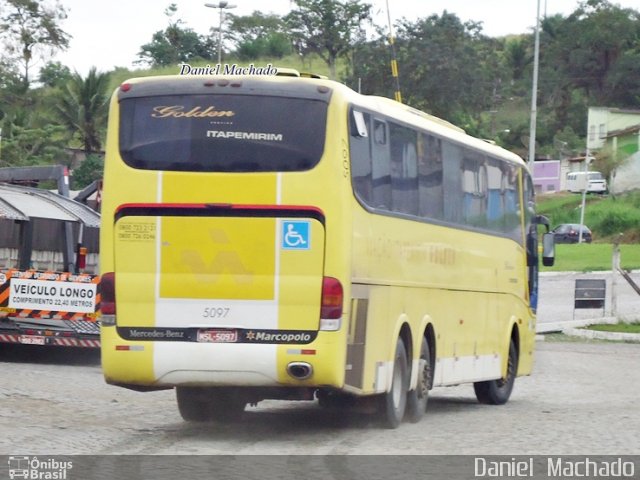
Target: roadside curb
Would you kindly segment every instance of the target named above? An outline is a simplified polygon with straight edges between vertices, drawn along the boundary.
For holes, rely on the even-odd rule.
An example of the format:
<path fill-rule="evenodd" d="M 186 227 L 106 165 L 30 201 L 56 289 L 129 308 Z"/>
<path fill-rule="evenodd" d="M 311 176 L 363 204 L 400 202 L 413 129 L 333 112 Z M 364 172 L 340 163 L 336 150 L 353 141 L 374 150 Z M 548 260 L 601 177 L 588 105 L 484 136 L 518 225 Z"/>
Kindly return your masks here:
<path fill-rule="evenodd" d="M 567 328 L 561 332 L 567 335 L 585 338 L 632 342 L 640 344 L 640 334 L 619 332 L 609 332 L 575 328 Z"/>
<path fill-rule="evenodd" d="M 568 329 L 587 326 L 599 323 L 610 324 L 614 324 L 618 322 L 617 317 L 602 317 L 598 318 L 580 319 L 575 320 L 552 322 L 536 323 L 536 334 L 563 332 Z"/>

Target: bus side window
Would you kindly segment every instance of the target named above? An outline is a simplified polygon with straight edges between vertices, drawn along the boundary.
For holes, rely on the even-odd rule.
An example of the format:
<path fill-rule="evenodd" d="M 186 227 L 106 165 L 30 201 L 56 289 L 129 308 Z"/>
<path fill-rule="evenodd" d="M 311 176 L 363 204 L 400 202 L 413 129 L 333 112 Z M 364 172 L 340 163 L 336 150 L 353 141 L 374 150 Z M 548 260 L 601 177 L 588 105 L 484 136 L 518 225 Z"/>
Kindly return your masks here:
<path fill-rule="evenodd" d="M 417 182 L 418 178 L 417 171 L 417 152 L 416 147 L 417 135 L 415 130 L 394 124 L 389 124 L 391 153 L 391 182 L 392 208 L 395 212 L 417 215 L 417 209 L 418 205 L 417 194 L 418 189 Z"/>
<path fill-rule="evenodd" d="M 463 217 L 466 224 L 478 227 L 483 227 L 487 226 L 487 169 L 485 165 L 485 160 L 483 156 L 470 150 L 466 150 L 462 167 L 464 212 Z"/>
<path fill-rule="evenodd" d="M 419 215 L 425 218 L 442 219 L 444 206 L 443 176 L 442 155 L 442 140 L 426 133 L 420 133 L 418 137 L 418 191 Z"/>
<path fill-rule="evenodd" d="M 502 193 L 505 215 L 504 232 L 510 235 L 508 236 L 519 242 L 522 242 L 522 230 L 520 220 L 520 210 L 518 180 L 518 168 L 514 166 L 505 166 L 502 172 Z"/>
<path fill-rule="evenodd" d="M 444 219 L 451 222 L 463 224 L 463 198 L 462 177 L 461 173 L 462 169 L 463 153 L 462 148 L 457 145 L 447 141 L 443 143 L 443 162 L 444 196 Z"/>
<path fill-rule="evenodd" d="M 505 188 L 503 176 L 498 164 L 494 161 L 490 160 L 487 166 L 487 218 L 493 230 L 500 231 L 504 231 L 505 208 L 504 201 L 504 194 Z"/>
<path fill-rule="evenodd" d="M 386 210 L 391 210 L 391 182 L 389 142 L 387 140 L 387 125 L 384 121 L 377 119 L 373 119 L 373 140 L 371 144 L 372 170 L 372 200 L 371 205 L 375 208 Z"/>
<path fill-rule="evenodd" d="M 353 110 L 352 120 L 350 124 L 351 133 L 350 142 L 351 171 L 353 187 L 356 194 L 365 204 L 371 204 L 372 200 L 372 168 L 370 139 L 368 133 L 368 128 L 370 124 L 370 116 L 369 114 Z"/>

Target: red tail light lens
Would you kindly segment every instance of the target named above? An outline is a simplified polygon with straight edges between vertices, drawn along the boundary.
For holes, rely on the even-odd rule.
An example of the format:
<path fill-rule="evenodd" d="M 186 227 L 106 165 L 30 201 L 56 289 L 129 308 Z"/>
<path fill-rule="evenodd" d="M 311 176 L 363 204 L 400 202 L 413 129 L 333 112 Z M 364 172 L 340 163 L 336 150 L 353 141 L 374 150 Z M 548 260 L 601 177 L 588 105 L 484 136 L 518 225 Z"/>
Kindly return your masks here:
<path fill-rule="evenodd" d="M 115 272 L 109 272 L 102 275 L 100 284 L 101 298 L 101 311 L 103 315 L 113 315 L 116 313 L 115 294 Z"/>
<path fill-rule="evenodd" d="M 323 281 L 321 307 L 321 319 L 338 319 L 342 317 L 343 295 L 343 289 L 341 283 L 336 278 L 330 277 L 324 277 Z"/>
<path fill-rule="evenodd" d="M 87 247 L 79 247 L 77 257 L 77 268 L 80 270 L 84 270 L 86 267 Z"/>

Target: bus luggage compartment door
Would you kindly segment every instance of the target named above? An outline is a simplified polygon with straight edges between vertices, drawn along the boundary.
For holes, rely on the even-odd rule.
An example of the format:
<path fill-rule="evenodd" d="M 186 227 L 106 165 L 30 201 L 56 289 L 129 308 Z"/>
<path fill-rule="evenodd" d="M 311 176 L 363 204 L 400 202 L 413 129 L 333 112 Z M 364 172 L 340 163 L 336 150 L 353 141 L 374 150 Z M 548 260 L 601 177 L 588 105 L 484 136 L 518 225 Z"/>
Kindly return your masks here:
<path fill-rule="evenodd" d="M 215 208 L 190 211 L 186 208 L 179 211 L 175 209 L 151 211 L 154 215 L 122 215 L 116 222 L 115 262 L 118 327 L 150 327 L 159 331 L 163 328 L 175 329 L 177 340 L 199 341 L 197 335 L 208 328 L 227 329 L 230 335 L 213 337 L 222 340 L 251 343 L 257 330 L 272 331 L 264 338 L 274 338 L 273 330 L 317 331 L 319 324 L 325 241 L 323 218 L 318 215 L 307 216 L 298 211 L 278 211 L 277 216 L 260 210 L 257 216 L 246 210 L 235 216 L 225 210 L 223 215 Z"/>

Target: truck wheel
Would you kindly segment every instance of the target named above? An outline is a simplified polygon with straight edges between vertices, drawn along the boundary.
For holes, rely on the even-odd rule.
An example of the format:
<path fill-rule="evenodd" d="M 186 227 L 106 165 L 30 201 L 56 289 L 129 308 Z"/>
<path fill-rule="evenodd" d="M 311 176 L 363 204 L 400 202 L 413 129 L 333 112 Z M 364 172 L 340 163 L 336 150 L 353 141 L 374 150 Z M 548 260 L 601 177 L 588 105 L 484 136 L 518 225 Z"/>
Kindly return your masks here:
<path fill-rule="evenodd" d="M 483 404 L 502 405 L 507 402 L 512 392 L 517 372 L 518 354 L 515 343 L 512 338 L 509 348 L 507 372 L 506 377 L 495 380 L 479 382 L 474 383 L 474 390 L 478 401 Z"/>
<path fill-rule="evenodd" d="M 418 375 L 416 388 L 408 392 L 407 401 L 407 417 L 410 422 L 417 423 L 423 417 L 426 412 L 429 390 L 432 381 L 433 371 L 431 363 L 429 346 L 427 340 L 423 336 L 418 367 Z"/>
<path fill-rule="evenodd" d="M 403 341 L 399 338 L 397 341 L 394 361 L 392 382 L 390 390 L 382 396 L 382 412 L 384 416 L 384 423 L 386 427 L 392 429 L 397 428 L 403 419 L 405 413 L 407 402 L 407 395 L 409 379 L 406 351 Z"/>

